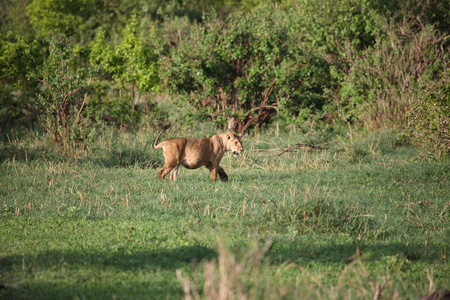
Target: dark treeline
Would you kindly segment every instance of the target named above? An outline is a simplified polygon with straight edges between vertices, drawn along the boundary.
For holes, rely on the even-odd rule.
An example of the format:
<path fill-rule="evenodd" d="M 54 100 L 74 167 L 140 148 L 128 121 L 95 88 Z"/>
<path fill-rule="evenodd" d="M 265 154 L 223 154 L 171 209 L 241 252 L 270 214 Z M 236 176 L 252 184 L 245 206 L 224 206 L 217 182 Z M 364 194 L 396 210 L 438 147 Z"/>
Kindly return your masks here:
<path fill-rule="evenodd" d="M 370 127 L 401 127 L 406 135 L 434 150 L 443 151 L 450 149 L 450 73 L 449 68 L 450 0 L 430 0 L 385 1 L 365 0 L 301 0 L 270 1 L 247 0 L 175 0 L 161 1 L 149 0 L 113 1 L 87 0 L 7 0 L 0 3 L 0 124 L 15 122 L 36 123 L 53 135 L 56 143 L 70 148 L 93 137 L 97 127 L 106 122 L 119 125 L 138 126 L 144 120 L 158 126 L 166 121 L 168 113 L 155 104 L 159 101 L 173 101 L 178 109 L 179 119 L 186 124 L 205 121 L 240 132 L 260 127 L 274 119 L 287 123 L 299 123 L 312 119 L 329 123 L 342 122 Z"/>

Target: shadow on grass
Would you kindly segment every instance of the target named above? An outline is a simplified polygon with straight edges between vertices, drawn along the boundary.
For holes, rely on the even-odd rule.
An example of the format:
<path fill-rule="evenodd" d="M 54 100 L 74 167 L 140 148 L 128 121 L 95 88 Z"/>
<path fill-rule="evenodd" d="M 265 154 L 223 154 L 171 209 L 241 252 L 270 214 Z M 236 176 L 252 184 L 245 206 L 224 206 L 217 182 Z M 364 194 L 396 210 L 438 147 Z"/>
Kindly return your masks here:
<path fill-rule="evenodd" d="M 16 145 L 4 144 L 0 144 L 0 163 L 7 161 L 29 161 L 44 160 L 46 148 L 42 147 L 37 147 L 31 150 L 28 150 L 21 147 L 17 147 Z"/>
<path fill-rule="evenodd" d="M 137 250 L 125 245 L 126 247 L 96 252 L 80 250 L 72 251 L 60 251 L 54 250 L 39 252 L 35 254 L 5 256 L 0 259 L 1 280 L 7 280 L 15 273 L 27 273 L 25 282 L 18 287 L 8 282 L 0 282 L 4 288 L 0 290 L 0 298 L 6 299 L 29 298 L 35 299 L 87 298 L 109 299 L 114 298 L 165 298 L 169 295 L 177 298 L 182 296 L 182 290 L 175 276 L 175 270 L 179 268 L 191 268 L 193 264 L 217 258 L 217 253 L 214 249 L 199 245 L 183 246 L 172 249 L 162 249 L 145 251 L 141 248 Z M 274 242 L 266 255 L 271 265 L 278 265 L 287 261 L 293 261 L 301 265 L 318 264 L 344 266 L 357 250 L 354 241 L 337 244 L 332 240 L 318 246 L 314 243 L 286 243 L 280 240 Z M 388 267 L 397 271 L 406 271 L 407 266 L 402 261 L 407 260 L 420 260 L 435 264 L 439 257 L 424 257 L 421 243 L 411 243 L 406 247 L 403 243 L 387 242 L 385 243 L 367 244 L 359 248 L 363 251 L 361 259 L 366 262 L 379 263 L 382 268 Z"/>
<path fill-rule="evenodd" d="M 165 298 L 169 295 L 180 297 L 182 293 L 181 287 L 175 277 L 175 270 L 179 268 L 190 267 L 193 263 L 211 259 L 217 256 L 216 251 L 210 248 L 198 245 L 184 246 L 168 250 L 164 249 L 145 251 L 141 249 L 136 252 L 129 248 L 112 251 L 94 252 L 88 250 L 64 251 L 53 250 L 38 252 L 33 255 L 19 255 L 5 256 L 0 259 L 0 278 L 5 281 L 15 273 L 27 273 L 26 277 L 33 276 L 30 283 L 26 283 L 19 288 L 12 287 L 6 282 L 0 282 L 0 298 L 5 299 L 31 298 L 54 299 L 84 297 L 92 298 L 109 299 L 116 297 L 120 299 L 134 297 L 153 299 L 158 298 Z M 154 280 L 161 280 L 160 284 Z M 155 273 L 160 275 L 155 277 Z"/>
<path fill-rule="evenodd" d="M 153 149 L 138 150 L 134 149 L 123 149 L 119 150 L 113 149 L 100 152 L 94 152 L 94 154 L 75 157 L 71 156 L 66 156 L 57 152 L 56 150 L 49 149 L 43 146 L 31 149 L 27 149 L 11 144 L 0 145 L 0 164 L 7 161 L 24 161 L 28 162 L 39 161 L 64 162 L 76 162 L 79 164 L 86 164 L 91 163 L 97 166 L 108 168 L 117 168 L 138 167 L 142 169 L 149 168 L 154 168 L 162 166 L 164 161 L 162 154 Z"/>
<path fill-rule="evenodd" d="M 92 280 L 84 278 L 73 284 L 69 284 L 61 281 L 57 283 L 53 282 L 43 282 L 27 284 L 21 288 L 5 288 L 0 290 L 0 298 L 5 300 L 22 299 L 131 299 L 181 299 L 183 293 L 180 285 L 176 281 L 169 285 L 159 285 L 151 281 L 150 279 L 146 282 L 137 282 L 131 279 L 122 281 L 115 283 L 107 283 L 96 280 Z"/>
<path fill-rule="evenodd" d="M 120 168 L 137 167 L 142 169 L 151 168 L 156 168 L 162 166 L 164 162 L 164 159 L 161 152 L 160 154 L 157 150 L 152 149 L 148 149 L 143 151 L 134 149 L 120 149 L 122 150 L 111 149 L 106 153 L 102 153 L 96 156 L 88 157 L 77 158 L 78 163 L 87 163 L 91 162 L 96 165 L 107 168 Z"/>
<path fill-rule="evenodd" d="M 53 250 L 38 252 L 36 254 L 5 256 L 0 260 L 0 265 L 4 273 L 11 271 L 14 267 L 26 265 L 32 268 L 46 269 L 47 268 L 69 268 L 106 269 L 114 272 L 118 272 L 137 269 L 144 270 L 169 270 L 174 271 L 184 265 L 204 260 L 209 260 L 217 256 L 216 251 L 210 248 L 197 245 L 192 246 L 182 246 L 177 248 L 166 250 L 168 249 L 150 250 L 146 251 L 141 249 L 136 251 L 127 247 L 118 246 L 117 249 L 109 249 L 109 251 L 95 252 L 80 250 L 65 251 L 63 250 Z"/>
<path fill-rule="evenodd" d="M 442 263 L 441 256 L 441 251 L 446 249 L 440 245 L 429 244 L 425 245 L 419 242 L 397 243 L 393 242 L 375 243 L 365 243 L 358 245 L 353 242 L 342 243 L 334 242 L 329 242 L 323 245 L 318 246 L 313 244 L 287 244 L 281 241 L 275 241 L 267 255 L 272 264 L 288 261 L 294 261 L 301 264 L 315 263 L 332 264 L 343 264 L 348 263 L 354 259 L 357 251 L 361 251 L 359 257 L 366 262 L 379 262 L 386 257 L 390 257 L 396 259 L 406 259 L 410 261 L 420 261 L 430 263 Z"/>

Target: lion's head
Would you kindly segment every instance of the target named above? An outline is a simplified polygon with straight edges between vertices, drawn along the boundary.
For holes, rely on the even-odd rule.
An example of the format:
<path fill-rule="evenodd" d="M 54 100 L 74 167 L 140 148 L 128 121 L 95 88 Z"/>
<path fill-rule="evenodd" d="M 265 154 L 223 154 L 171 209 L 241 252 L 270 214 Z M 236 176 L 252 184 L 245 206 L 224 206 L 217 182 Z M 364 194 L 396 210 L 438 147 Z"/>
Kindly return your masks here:
<path fill-rule="evenodd" d="M 229 150 L 233 153 L 234 156 L 237 156 L 244 150 L 242 145 L 241 138 L 240 136 L 233 134 L 235 133 L 228 132 L 226 136 L 227 136 L 227 141 Z"/>

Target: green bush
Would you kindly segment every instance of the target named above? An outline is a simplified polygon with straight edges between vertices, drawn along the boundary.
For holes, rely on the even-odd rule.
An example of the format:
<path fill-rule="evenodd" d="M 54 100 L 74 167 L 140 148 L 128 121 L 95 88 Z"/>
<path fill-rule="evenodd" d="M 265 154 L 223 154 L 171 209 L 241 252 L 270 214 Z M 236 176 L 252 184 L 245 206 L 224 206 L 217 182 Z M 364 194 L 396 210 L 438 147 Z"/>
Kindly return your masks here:
<path fill-rule="evenodd" d="M 321 0 L 294 1 L 295 26 L 300 32 L 300 40 L 317 55 L 321 55 L 330 66 L 331 83 L 322 87 L 328 91 L 325 112 L 351 122 L 362 124 L 366 127 L 379 127 L 404 126 L 407 121 L 407 116 L 418 88 L 417 82 L 434 71 L 434 62 L 442 63 L 444 56 L 448 51 L 444 45 L 449 42 L 444 38 L 447 34 L 438 30 L 445 28 L 445 17 L 448 13 L 445 8 L 449 5 L 437 1 L 409 0 L 405 1 L 341 0 L 337 1 Z"/>
<path fill-rule="evenodd" d="M 436 154 L 446 153 L 450 152 L 450 65 L 447 64 L 446 69 L 439 75 L 437 80 L 430 80 L 421 86 L 418 97 L 418 101 L 414 104 L 411 112 L 409 116 L 408 130 L 407 134 L 415 144 L 423 148 Z"/>
<path fill-rule="evenodd" d="M 90 45 L 90 60 L 93 65 L 99 65 L 107 73 L 105 77 L 113 79 L 119 92 L 119 96 L 120 102 L 127 102 L 130 104 L 121 103 L 117 103 L 116 108 L 120 107 L 127 108 L 129 113 L 136 114 L 136 105 L 141 99 L 142 95 L 150 92 L 159 90 L 159 58 L 157 54 L 156 49 L 140 36 L 140 29 L 138 15 L 133 15 L 128 22 L 122 33 L 122 42 L 113 48 L 107 43 L 104 30 L 100 30 L 93 41 Z"/>
<path fill-rule="evenodd" d="M 42 49 L 43 45 L 39 41 L 28 42 L 22 37 L 13 35 L 11 32 L 6 35 L 0 34 L 0 124 L 4 124 L 13 120 L 22 119 L 25 117 L 32 119 L 36 112 L 36 106 L 33 97 L 37 90 L 37 83 L 28 78 L 29 73 L 41 67 L 43 60 L 44 54 Z"/>
<path fill-rule="evenodd" d="M 345 51 L 345 58 L 348 63 L 348 69 L 336 69 L 332 76 L 340 83 L 335 102 L 339 112 L 344 118 L 362 124 L 367 127 L 385 127 L 406 125 L 407 119 L 407 114 L 416 95 L 418 86 L 417 82 L 426 78 L 434 71 L 435 65 L 443 62 L 445 51 L 441 50 L 442 39 L 433 26 L 418 24 L 414 21 L 392 19 L 388 21 L 383 18 L 377 21 L 381 23 L 379 32 L 375 34 L 375 44 L 360 52 L 354 52 L 348 44 L 344 47 Z"/>
<path fill-rule="evenodd" d="M 91 14 L 89 12 L 91 6 L 88 0 L 73 0 L 69 1 L 49 0 L 34 0 L 26 7 L 27 15 L 31 24 L 38 31 L 40 35 L 48 37 L 54 34 L 60 34 L 65 33 L 67 37 L 87 29 L 86 16 Z"/>
<path fill-rule="evenodd" d="M 50 41 L 49 52 L 49 56 L 45 61 L 42 68 L 37 70 L 32 76 L 33 79 L 41 83 L 41 90 L 36 96 L 41 110 L 41 114 L 39 118 L 40 123 L 47 131 L 53 135 L 55 143 L 66 153 L 69 153 L 92 139 L 95 133 L 96 123 L 91 117 L 93 113 L 86 104 L 88 98 L 91 85 L 96 79 L 96 75 L 94 70 L 86 68 L 79 62 L 74 54 L 73 47 L 73 42 L 69 39 L 63 38 L 57 39 L 55 38 Z"/>
<path fill-rule="evenodd" d="M 285 111 L 287 116 L 296 115 L 305 109 L 309 111 L 323 105 L 322 87 L 327 81 L 327 65 L 322 58 L 304 50 L 298 39 L 298 33 L 292 25 L 289 13 L 279 8 L 270 6 L 261 6 L 247 14 L 239 13 L 233 14 L 225 21 L 220 20 L 213 12 L 205 16 L 203 24 L 193 25 L 189 34 L 181 39 L 176 48 L 172 49 L 169 57 L 162 64 L 162 77 L 169 92 L 180 96 L 178 106 L 190 116 L 199 120 L 210 119 L 218 125 L 228 125 L 229 130 L 237 130 L 241 133 L 251 127 L 259 127 L 280 111 Z"/>
<path fill-rule="evenodd" d="M 349 43 L 353 49 L 357 51 L 374 44 L 374 38 L 373 33 L 378 29 L 374 19 L 376 15 L 377 1 L 367 0 L 358 1 L 350 0 L 340 0 L 336 1 L 324 0 L 303 0 L 293 2 L 297 5 L 291 7 L 298 27 L 302 34 L 302 39 L 313 49 L 331 55 L 335 55 L 342 56 L 344 51 L 342 47 L 345 43 Z"/>

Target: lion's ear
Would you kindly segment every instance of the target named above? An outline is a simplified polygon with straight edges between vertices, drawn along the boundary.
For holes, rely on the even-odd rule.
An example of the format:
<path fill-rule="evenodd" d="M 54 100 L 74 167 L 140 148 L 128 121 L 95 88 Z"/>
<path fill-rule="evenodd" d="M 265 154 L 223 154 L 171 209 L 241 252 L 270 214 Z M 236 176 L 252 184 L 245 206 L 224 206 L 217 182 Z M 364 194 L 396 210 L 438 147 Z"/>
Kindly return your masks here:
<path fill-rule="evenodd" d="M 234 134 L 230 132 L 229 131 L 226 135 L 228 140 L 230 140 L 233 136 L 234 138 Z"/>

